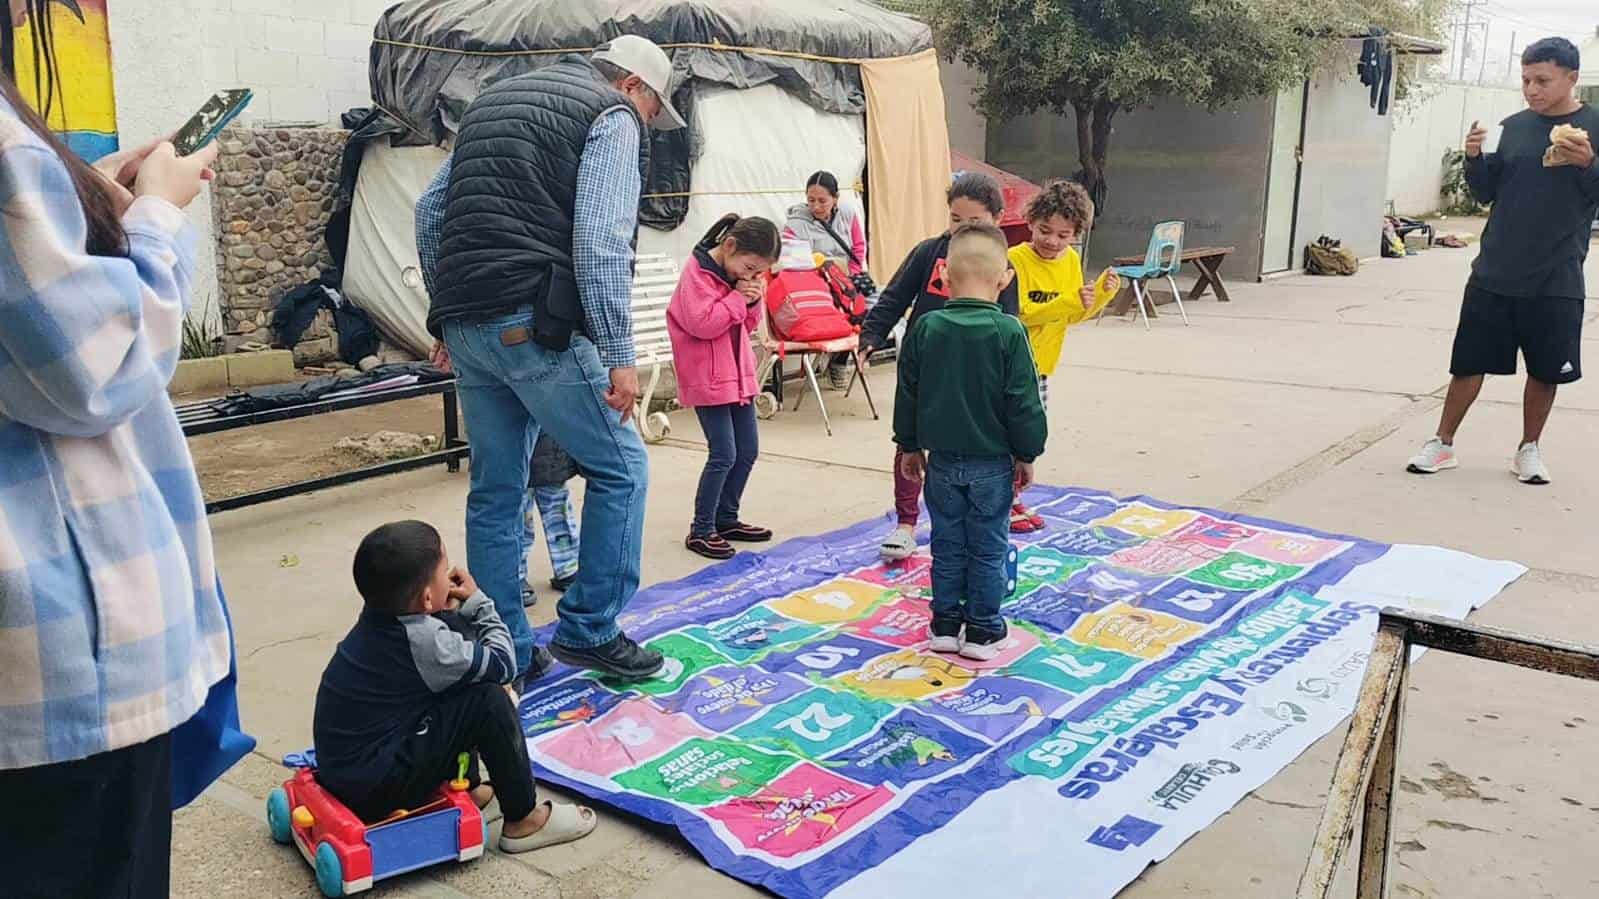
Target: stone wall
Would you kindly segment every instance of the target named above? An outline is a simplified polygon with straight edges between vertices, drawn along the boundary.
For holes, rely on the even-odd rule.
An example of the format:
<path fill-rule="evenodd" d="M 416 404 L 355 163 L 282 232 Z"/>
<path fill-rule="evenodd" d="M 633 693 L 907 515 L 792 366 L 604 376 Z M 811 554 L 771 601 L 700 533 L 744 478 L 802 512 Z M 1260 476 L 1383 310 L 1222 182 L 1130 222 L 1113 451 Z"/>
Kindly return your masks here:
<path fill-rule="evenodd" d="M 332 262 L 324 241 L 324 232 L 337 197 L 340 162 L 348 131 L 318 128 L 252 129 L 230 129 L 222 138 L 212 201 L 218 235 L 217 268 L 223 331 L 230 351 L 245 342 L 273 343 L 270 323 L 275 302 L 287 291 L 316 278 Z M 323 311 L 294 348 L 297 366 L 334 359 L 338 353 L 329 312 Z"/>

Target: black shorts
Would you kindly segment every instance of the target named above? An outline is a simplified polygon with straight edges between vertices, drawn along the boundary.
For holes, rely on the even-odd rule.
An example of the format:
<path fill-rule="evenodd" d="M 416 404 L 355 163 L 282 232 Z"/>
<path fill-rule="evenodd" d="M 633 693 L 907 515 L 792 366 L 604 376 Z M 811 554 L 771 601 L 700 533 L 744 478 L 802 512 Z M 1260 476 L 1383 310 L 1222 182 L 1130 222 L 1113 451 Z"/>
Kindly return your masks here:
<path fill-rule="evenodd" d="M 1468 282 L 1454 343 L 1450 371 L 1454 376 L 1516 375 L 1518 349 L 1524 358 L 1528 376 L 1548 384 L 1567 384 L 1581 378 L 1581 335 L 1584 312 L 1584 300 L 1558 297 L 1515 297 L 1500 295 Z"/>

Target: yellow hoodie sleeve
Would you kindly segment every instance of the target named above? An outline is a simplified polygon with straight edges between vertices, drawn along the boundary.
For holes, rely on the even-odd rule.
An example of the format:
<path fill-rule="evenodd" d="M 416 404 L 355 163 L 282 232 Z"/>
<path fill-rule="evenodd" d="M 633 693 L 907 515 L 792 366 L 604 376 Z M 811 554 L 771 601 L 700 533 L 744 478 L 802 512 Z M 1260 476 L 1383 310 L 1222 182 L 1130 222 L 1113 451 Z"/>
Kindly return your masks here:
<path fill-rule="evenodd" d="M 1109 275 L 1108 270 L 1096 279 L 1094 286 L 1094 299 L 1092 305 L 1086 309 L 1082 307 L 1080 299 L 1076 294 L 1080 287 L 1080 275 L 1078 288 L 1073 291 L 1072 316 L 1066 321 L 1069 325 L 1079 323 L 1096 315 L 1110 303 L 1120 290 L 1109 290 L 1107 286 Z"/>

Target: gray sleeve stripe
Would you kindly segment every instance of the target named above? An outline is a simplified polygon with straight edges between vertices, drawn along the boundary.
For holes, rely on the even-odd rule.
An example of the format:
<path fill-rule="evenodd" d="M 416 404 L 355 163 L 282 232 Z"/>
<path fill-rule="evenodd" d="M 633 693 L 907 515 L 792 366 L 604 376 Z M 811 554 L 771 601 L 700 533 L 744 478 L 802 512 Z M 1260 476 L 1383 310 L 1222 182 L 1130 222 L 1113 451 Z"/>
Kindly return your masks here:
<path fill-rule="evenodd" d="M 426 615 L 411 615 L 402 619 L 406 633 L 412 660 L 427 687 L 434 692 L 442 692 L 454 686 L 473 673 L 481 671 L 485 664 L 480 647 L 462 637 L 436 618 Z"/>

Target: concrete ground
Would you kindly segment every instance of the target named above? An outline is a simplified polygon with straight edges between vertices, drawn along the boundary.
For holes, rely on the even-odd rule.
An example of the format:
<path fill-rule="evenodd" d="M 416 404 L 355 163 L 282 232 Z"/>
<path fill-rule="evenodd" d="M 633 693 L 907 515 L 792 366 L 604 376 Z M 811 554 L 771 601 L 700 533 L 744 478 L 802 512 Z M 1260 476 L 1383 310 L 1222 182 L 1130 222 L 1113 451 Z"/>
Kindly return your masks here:
<path fill-rule="evenodd" d="M 1367 263 L 1355 278 L 1293 278 L 1233 287 L 1234 303 L 1204 300 L 1190 307 L 1191 327 L 1166 314 L 1149 333 L 1136 323 L 1112 321 L 1076 329 L 1052 388 L 1051 443 L 1038 479 L 1231 509 L 1379 540 L 1431 543 L 1525 563 L 1532 571 L 1474 617 L 1484 623 L 1598 643 L 1599 528 L 1599 392 L 1585 383 L 1563 391 L 1545 443 L 1555 485 L 1534 489 L 1516 484 L 1506 468 L 1519 434 L 1519 379 L 1494 379 L 1460 437 L 1461 469 L 1429 479 L 1404 474 L 1404 461 L 1436 425 L 1459 298 L 1473 250 L 1437 249 L 1409 259 Z M 1414 672 L 1400 763 L 1395 897 L 1599 895 L 1599 876 L 1584 863 L 1599 816 L 1599 686 L 1433 652 Z M 465 477 L 433 469 L 220 515 L 211 521 L 237 630 L 244 716 L 260 747 L 176 820 L 173 893 L 193 897 L 314 896 L 312 874 L 292 850 L 272 845 L 263 822 L 263 797 L 285 775 L 274 760 L 309 743 L 311 706 L 320 670 L 357 611 L 347 567 L 355 544 L 370 527 L 402 516 L 428 519 L 462 552 Z M 673 833 L 607 812 L 596 835 L 573 846 L 428 870 L 374 890 L 388 896 L 735 897 L 756 892 L 711 870 Z M 1291 894 L 1303 866 L 1343 734 L 1340 728 L 1125 891 L 1133 899 L 1174 896 L 1280 899 Z M 890 503 L 889 423 L 871 420 L 861 399 L 828 394 L 836 434 L 827 438 L 812 404 L 763 424 L 763 455 L 747 495 L 747 515 L 793 537 L 883 513 Z M 645 582 L 677 578 L 700 567 L 680 546 L 703 450 L 692 414 L 677 413 L 672 440 L 653 448 Z M 891 406 L 893 370 L 887 366 L 871 375 L 885 417 Z M 533 617 L 548 622 L 553 602 L 544 596 Z M 1589 268 L 1589 284 L 1599 285 L 1598 254 Z"/>

